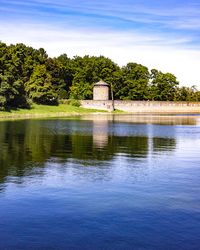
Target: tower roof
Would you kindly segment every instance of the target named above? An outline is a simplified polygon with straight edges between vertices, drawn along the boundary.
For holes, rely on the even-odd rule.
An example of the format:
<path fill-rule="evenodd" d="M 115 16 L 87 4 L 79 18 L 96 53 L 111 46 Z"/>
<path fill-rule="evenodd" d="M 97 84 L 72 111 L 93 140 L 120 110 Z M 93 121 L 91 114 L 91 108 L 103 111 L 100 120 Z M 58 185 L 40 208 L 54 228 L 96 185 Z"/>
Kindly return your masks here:
<path fill-rule="evenodd" d="M 94 84 L 93 86 L 108 86 L 110 85 L 105 82 L 101 80 L 100 81 Z"/>

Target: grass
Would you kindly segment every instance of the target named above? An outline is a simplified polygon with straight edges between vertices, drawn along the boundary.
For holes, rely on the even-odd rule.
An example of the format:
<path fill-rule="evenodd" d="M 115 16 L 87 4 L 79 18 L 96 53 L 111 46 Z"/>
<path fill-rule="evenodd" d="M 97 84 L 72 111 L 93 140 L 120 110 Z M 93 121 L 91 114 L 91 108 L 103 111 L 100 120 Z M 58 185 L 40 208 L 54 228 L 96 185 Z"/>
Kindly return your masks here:
<path fill-rule="evenodd" d="M 94 113 L 105 112 L 107 111 L 92 109 L 88 109 L 80 107 L 76 107 L 68 104 L 61 104 L 58 106 L 54 106 L 40 105 L 34 104 L 31 109 L 19 109 L 8 111 L 0 111 L 0 118 L 26 118 L 31 117 L 29 118 L 36 117 L 54 117 L 65 116 L 74 115 L 85 114 Z"/>

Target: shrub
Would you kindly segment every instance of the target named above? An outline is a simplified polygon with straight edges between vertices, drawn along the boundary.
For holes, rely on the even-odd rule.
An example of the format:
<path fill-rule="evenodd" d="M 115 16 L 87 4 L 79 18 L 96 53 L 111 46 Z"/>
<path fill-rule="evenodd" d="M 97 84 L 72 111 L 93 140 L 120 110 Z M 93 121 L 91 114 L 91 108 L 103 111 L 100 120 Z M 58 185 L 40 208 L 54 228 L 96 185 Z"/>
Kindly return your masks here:
<path fill-rule="evenodd" d="M 81 104 L 79 100 L 71 99 L 69 99 L 67 103 L 70 105 L 78 107 L 82 106 L 81 105 Z"/>

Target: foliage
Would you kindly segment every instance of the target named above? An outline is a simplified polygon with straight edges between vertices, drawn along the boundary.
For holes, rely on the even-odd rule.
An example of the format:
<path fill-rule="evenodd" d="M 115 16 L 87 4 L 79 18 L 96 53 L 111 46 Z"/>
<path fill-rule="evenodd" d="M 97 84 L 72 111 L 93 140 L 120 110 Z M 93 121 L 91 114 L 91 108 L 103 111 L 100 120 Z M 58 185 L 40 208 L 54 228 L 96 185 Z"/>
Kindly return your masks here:
<path fill-rule="evenodd" d="M 108 83 L 108 84 L 112 84 L 114 81 L 114 75 L 119 69 L 119 67 L 108 58 L 102 56 L 98 57 L 93 57 L 95 56 L 90 57 L 88 56 L 80 57 L 76 56 L 72 61 L 72 66 L 73 78 L 72 85 L 70 88 L 70 97 L 76 99 L 91 99 L 92 97 L 92 92 L 93 84 L 97 82 L 102 79 Z"/>
<path fill-rule="evenodd" d="M 175 100 L 178 101 L 200 101 L 200 91 L 197 90 L 196 86 L 191 86 L 193 87 L 183 87 L 177 88 L 176 94 L 175 96 Z"/>
<path fill-rule="evenodd" d="M 36 103 L 41 104 L 55 105 L 58 104 L 58 97 L 52 84 L 52 76 L 48 73 L 45 65 L 39 65 L 37 66 L 36 66 L 31 76 L 29 81 L 25 84 L 26 90 L 26 91 L 31 99 Z"/>
<path fill-rule="evenodd" d="M 80 107 L 81 105 L 80 101 L 75 99 L 69 99 L 68 102 L 68 104 L 76 107 Z"/>
<path fill-rule="evenodd" d="M 70 98 L 80 100 L 87 99 L 91 99 L 92 97 L 92 84 L 88 83 L 84 83 L 80 82 L 80 83 L 73 84 L 70 88 Z"/>
<path fill-rule="evenodd" d="M 148 68 L 140 64 L 134 63 L 129 63 L 124 67 L 122 69 L 122 81 L 120 85 L 118 86 L 118 90 L 117 94 L 119 98 L 119 99 L 134 100 L 143 100 L 148 99 L 148 89 L 149 73 Z"/>
<path fill-rule="evenodd" d="M 30 47 L 28 47 L 23 44 L 19 44 L 7 46 L 6 44 L 0 43 L 0 92 L 1 100 L 0 105 L 5 108 L 12 107 L 29 107 L 29 101 L 25 89 L 25 82 L 28 81 L 33 71 L 35 66 L 45 62 L 47 56 L 46 52 L 42 49 L 36 50 Z"/>
<path fill-rule="evenodd" d="M 150 98 L 151 100 L 166 101 L 173 101 L 175 97 L 176 92 L 176 88 L 178 85 L 179 84 L 174 75 L 170 73 L 163 73 L 160 71 L 156 71 L 158 70 L 154 69 L 152 70 L 151 71 L 151 75 L 150 94 Z"/>

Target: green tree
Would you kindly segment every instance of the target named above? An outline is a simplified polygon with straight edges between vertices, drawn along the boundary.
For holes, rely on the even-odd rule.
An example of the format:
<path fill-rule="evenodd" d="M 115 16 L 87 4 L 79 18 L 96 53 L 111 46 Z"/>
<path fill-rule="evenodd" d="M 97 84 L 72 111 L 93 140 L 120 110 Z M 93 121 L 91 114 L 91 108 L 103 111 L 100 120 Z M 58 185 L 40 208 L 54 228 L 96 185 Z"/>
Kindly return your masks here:
<path fill-rule="evenodd" d="M 175 96 L 175 100 L 178 101 L 200 101 L 200 91 L 195 87 L 197 86 L 187 87 L 183 87 L 185 86 L 177 88 Z"/>
<path fill-rule="evenodd" d="M 42 49 L 36 50 L 30 47 L 28 47 L 23 44 L 19 44 L 7 46 L 0 42 L 0 106 L 5 108 L 12 107 L 29 107 L 29 103 L 27 97 L 24 84 L 29 80 L 35 66 L 39 64 L 44 63 L 47 58 L 46 52 Z"/>
<path fill-rule="evenodd" d="M 72 61 L 71 67 L 73 76 L 72 86 L 70 88 L 70 97 L 80 99 L 91 99 L 92 97 L 92 88 L 93 84 L 97 82 L 101 79 L 102 79 L 108 83 L 108 84 L 112 84 L 116 80 L 115 75 L 119 68 L 117 65 L 108 58 L 102 56 L 98 57 L 93 57 L 85 56 L 83 57 L 75 57 Z"/>
<path fill-rule="evenodd" d="M 31 76 L 29 81 L 25 84 L 28 95 L 33 101 L 39 104 L 57 105 L 58 103 L 58 96 L 52 84 L 52 77 L 47 70 L 45 65 L 39 65 L 37 66 L 36 66 Z"/>
<path fill-rule="evenodd" d="M 179 83 L 174 75 L 170 73 L 162 73 L 162 72 L 155 69 L 151 70 L 151 75 L 150 94 L 150 99 L 154 100 L 163 101 L 173 101 L 175 98 L 176 90 Z"/>
<path fill-rule="evenodd" d="M 122 69 L 122 78 L 121 83 L 118 87 L 116 95 L 120 98 L 118 99 L 127 100 L 144 100 L 148 99 L 148 89 L 149 73 L 148 68 L 140 64 L 134 63 L 129 63 L 124 67 Z"/>

